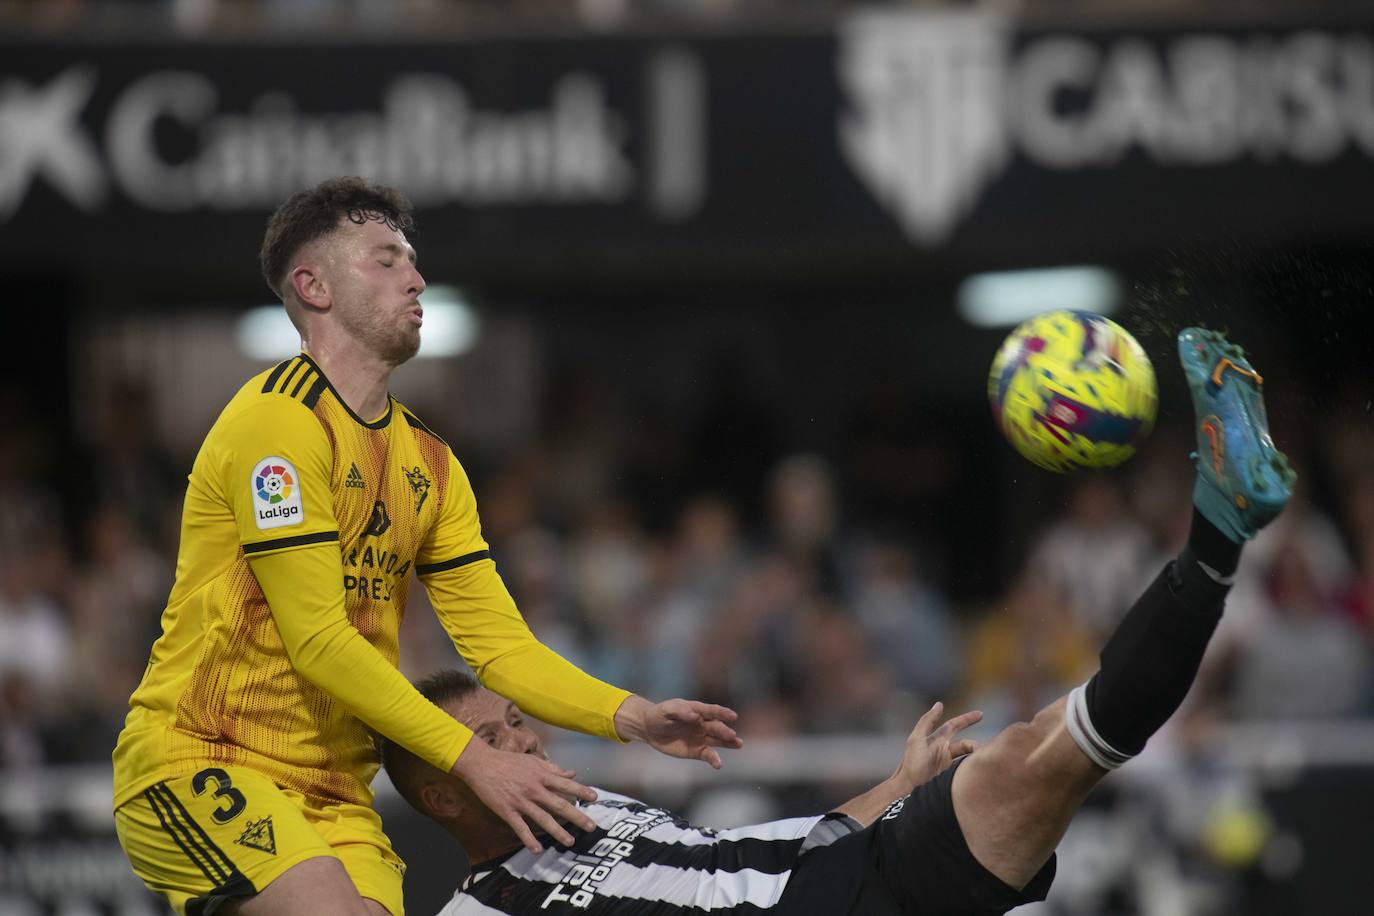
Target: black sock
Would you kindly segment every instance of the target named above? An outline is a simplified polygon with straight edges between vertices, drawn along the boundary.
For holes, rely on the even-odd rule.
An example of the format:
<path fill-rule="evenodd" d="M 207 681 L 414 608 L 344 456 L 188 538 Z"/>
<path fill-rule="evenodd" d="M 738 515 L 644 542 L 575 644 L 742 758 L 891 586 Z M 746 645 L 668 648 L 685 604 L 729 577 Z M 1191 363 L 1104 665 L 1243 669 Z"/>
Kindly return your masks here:
<path fill-rule="evenodd" d="M 1195 506 L 1187 545 L 1180 558 L 1180 562 L 1190 561 L 1202 563 L 1224 577 L 1231 577 L 1236 571 L 1241 553 L 1242 545 L 1232 540 L 1210 522 Z"/>
<path fill-rule="evenodd" d="M 1086 685 L 1084 706 L 1089 723 L 1075 723 L 1080 730 L 1099 737 L 1110 746 L 1098 749 L 1113 766 L 1142 751 L 1148 738 L 1173 715 L 1190 689 L 1208 643 L 1220 619 L 1227 587 L 1216 582 L 1194 563 L 1179 561 L 1169 564 L 1131 608 L 1100 653 L 1100 669 Z M 1080 747 L 1088 740 L 1075 733 Z M 1103 762 L 1085 747 L 1090 757 Z"/>

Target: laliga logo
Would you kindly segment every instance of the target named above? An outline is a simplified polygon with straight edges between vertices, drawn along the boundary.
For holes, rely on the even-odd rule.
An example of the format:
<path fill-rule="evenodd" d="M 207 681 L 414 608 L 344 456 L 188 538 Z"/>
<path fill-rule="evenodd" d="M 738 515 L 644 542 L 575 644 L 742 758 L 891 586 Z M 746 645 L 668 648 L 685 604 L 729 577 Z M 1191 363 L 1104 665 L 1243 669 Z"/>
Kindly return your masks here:
<path fill-rule="evenodd" d="M 294 481 L 291 475 L 284 466 L 265 464 L 257 473 L 256 479 L 257 495 L 260 500 L 273 505 L 284 501 L 289 498 L 292 492 Z"/>
<path fill-rule="evenodd" d="M 303 509 L 300 490 L 296 483 L 297 474 L 293 465 L 283 458 L 273 456 L 262 460 L 252 475 L 250 487 L 255 503 L 256 524 L 259 530 L 297 524 L 303 520 Z"/>

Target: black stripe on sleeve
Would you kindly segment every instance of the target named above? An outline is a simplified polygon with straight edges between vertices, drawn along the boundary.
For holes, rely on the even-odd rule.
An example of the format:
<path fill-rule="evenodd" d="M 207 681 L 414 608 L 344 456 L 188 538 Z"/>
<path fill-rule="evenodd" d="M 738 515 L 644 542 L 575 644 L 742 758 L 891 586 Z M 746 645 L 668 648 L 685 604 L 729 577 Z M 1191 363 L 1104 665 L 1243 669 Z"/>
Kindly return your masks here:
<path fill-rule="evenodd" d="M 297 396 L 302 388 L 312 375 L 315 374 L 313 369 L 308 369 L 297 382 L 290 394 L 294 399 Z"/>
<path fill-rule="evenodd" d="M 298 360 L 291 370 L 286 376 L 277 390 L 280 393 L 285 393 L 287 388 L 300 370 L 305 365 L 303 361 Z"/>
<path fill-rule="evenodd" d="M 156 786 L 144 792 L 145 798 L 156 815 L 163 828 L 188 858 L 205 876 L 213 885 L 218 886 L 226 882 L 226 876 L 218 871 L 213 860 L 195 845 L 193 838 L 180 823 L 174 827 L 170 821 L 175 818 L 170 810 L 165 809 L 165 803 L 154 792 Z"/>
<path fill-rule="evenodd" d="M 280 377 L 289 365 L 296 360 L 293 358 L 282 362 L 274 368 L 266 380 L 262 388 L 262 393 L 266 394 L 271 393 Z"/>
<path fill-rule="evenodd" d="M 164 782 L 155 788 L 171 806 L 174 819 L 185 821 L 199 840 L 198 846 L 226 875 L 220 885 L 230 885 L 243 877 L 236 865 L 214 842 L 201 826 L 196 822 L 190 813 Z"/>
<path fill-rule="evenodd" d="M 490 557 L 490 550 L 480 550 L 441 562 L 432 564 L 417 564 L 415 570 L 417 575 L 425 575 L 450 570 L 482 560 Z"/>
<path fill-rule="evenodd" d="M 442 439 L 421 421 L 407 410 L 402 409 L 402 414 L 408 424 L 413 428 L 420 430 L 441 441 Z"/>
<path fill-rule="evenodd" d="M 242 545 L 244 554 L 249 555 L 289 547 L 337 541 L 340 533 L 336 530 L 280 538 L 249 544 Z"/>
<path fill-rule="evenodd" d="M 796 865 L 803 838 L 771 840 L 748 838 L 703 844 L 688 844 L 654 841 L 644 837 L 635 839 L 634 850 L 624 861 L 635 866 L 661 865 L 690 870 L 699 870 L 716 873 L 730 873 L 749 869 L 768 875 L 778 875 L 788 872 Z"/>
<path fill-rule="evenodd" d="M 302 399 L 303 403 L 309 408 L 313 410 L 318 402 L 321 395 L 328 386 L 328 382 L 322 372 L 319 377 L 310 388 Z"/>

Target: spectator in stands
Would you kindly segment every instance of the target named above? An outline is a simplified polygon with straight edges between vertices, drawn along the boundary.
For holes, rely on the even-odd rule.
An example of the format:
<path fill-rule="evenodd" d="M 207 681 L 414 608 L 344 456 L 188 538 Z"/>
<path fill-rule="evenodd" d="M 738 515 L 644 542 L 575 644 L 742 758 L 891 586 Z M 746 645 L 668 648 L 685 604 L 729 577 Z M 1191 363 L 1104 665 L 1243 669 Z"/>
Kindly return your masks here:
<path fill-rule="evenodd" d="M 891 539 L 877 540 L 861 553 L 853 604 L 856 617 L 874 656 L 883 661 L 894 677 L 896 686 L 912 695 L 923 708 L 938 699 L 948 698 L 961 676 L 963 661 L 958 640 L 944 597 L 919 577 L 916 557 L 910 548 Z"/>
<path fill-rule="evenodd" d="M 1272 581 L 1274 613 L 1262 619 L 1237 661 L 1234 712 L 1246 718 L 1311 718 L 1349 715 L 1357 710 L 1370 674 L 1370 656 L 1363 640 L 1321 585 L 1302 547 L 1288 541 L 1277 550 Z"/>
<path fill-rule="evenodd" d="M 1341 596 L 1343 608 L 1355 626 L 1374 644 L 1374 539 L 1360 543 L 1359 548 L 1359 562 L 1357 572 Z"/>
<path fill-rule="evenodd" d="M 70 688 L 73 702 L 89 717 L 86 737 L 92 749 L 107 751 L 115 742 L 128 711 L 128 696 L 133 692 L 146 667 L 148 650 L 159 634 L 159 620 L 172 585 L 173 569 L 166 556 L 155 552 L 137 518 L 129 513 L 126 501 L 102 504 L 87 521 L 85 531 L 85 561 L 76 568 L 68 591 L 73 627 L 71 646 L 72 663 Z"/>
<path fill-rule="evenodd" d="M 643 631 L 644 685 L 667 689 L 674 684 L 683 691 L 692 689 L 692 666 L 711 627 L 725 611 L 749 567 L 734 507 L 718 494 L 706 493 L 693 498 L 684 508 L 670 541 L 655 552 L 653 580 L 636 623 Z"/>
<path fill-rule="evenodd" d="M 885 664 L 874 655 L 864 633 L 850 610 L 818 597 L 806 603 L 786 641 L 783 657 L 793 701 L 801 713 L 802 730 L 812 733 L 844 733 L 882 730 L 891 703 L 899 699 L 892 689 L 894 679 Z"/>
<path fill-rule="evenodd" d="M 752 702 L 773 702 L 783 690 L 782 643 L 800 624 L 801 608 L 813 595 L 808 578 L 793 562 L 775 553 L 760 557 L 751 567 L 728 599 L 705 624 L 694 663 L 696 682 L 702 694 L 718 698 L 731 697 L 734 705 L 747 710 Z"/>
<path fill-rule="evenodd" d="M 47 483 L 55 470 L 50 439 L 52 431 L 29 419 L 29 403 L 19 389 L 0 387 L 0 415 L 7 417 L 7 428 L 0 436 L 0 542 L 19 546 L 32 543 L 34 537 L 55 535 L 63 530 L 63 519 L 58 495 Z"/>
<path fill-rule="evenodd" d="M 41 546 L 0 539 L 0 766 L 42 763 L 45 724 L 59 715 L 65 679 L 72 670 L 70 653 L 71 631 L 57 603 L 39 588 Z"/>
<path fill-rule="evenodd" d="M 968 677 L 961 696 L 984 711 L 983 732 L 994 733 L 1016 721 L 1023 721 L 1054 698 L 1085 679 L 1095 669 L 1097 645 L 1078 621 L 1061 592 L 1040 577 L 1022 574 L 1005 595 L 993 601 L 989 612 L 973 627 L 965 653 Z"/>
<path fill-rule="evenodd" d="M 632 507 L 618 497 L 597 503 L 580 520 L 567 548 L 567 563 L 570 588 L 590 630 L 596 633 L 617 633 L 628 625 L 628 616 L 646 588 L 648 575 L 644 535 L 637 523 Z"/>
<path fill-rule="evenodd" d="M 162 445 L 152 420 L 157 414 L 147 384 L 123 378 L 114 383 L 102 406 L 98 429 L 98 439 L 90 446 L 88 476 L 93 492 L 82 495 L 89 505 L 117 510 L 132 526 L 131 536 L 143 543 L 157 543 L 162 534 L 165 516 L 180 505 L 179 487 L 151 483 L 184 479 L 191 466 L 174 460 Z M 174 554 L 177 546 L 165 545 L 167 552 Z M 161 602 L 166 596 L 165 590 L 156 601 Z"/>
<path fill-rule="evenodd" d="M 568 578 L 566 549 L 563 541 L 548 529 L 526 529 L 504 546 L 501 561 L 503 575 L 512 596 L 519 604 L 524 619 L 539 640 L 575 664 L 586 664 L 586 654 L 579 613 Z"/>
<path fill-rule="evenodd" d="M 1045 532 L 1031 553 L 1028 569 L 1064 595 L 1081 625 L 1099 642 L 1110 634 L 1135 597 L 1143 576 L 1150 545 L 1148 533 L 1129 513 L 1116 478 L 1104 475 L 1092 475 L 1081 478 L 1071 492 L 1068 513 Z"/>
<path fill-rule="evenodd" d="M 830 467 L 823 459 L 813 455 L 795 454 L 784 459 L 774 470 L 769 487 L 770 526 L 768 534 L 769 548 L 797 565 L 822 593 L 836 594 L 842 589 L 842 558 L 840 554 L 839 508 Z"/>
<path fill-rule="evenodd" d="M 1251 576 L 1261 580 L 1267 578 L 1278 562 L 1278 554 L 1284 550 L 1294 550 L 1301 553 L 1307 568 L 1321 590 L 1328 595 L 1347 589 L 1354 571 L 1349 551 L 1336 525 L 1328 514 L 1316 507 L 1310 500 L 1308 478 L 1300 467 L 1300 475 L 1293 500 L 1280 518 L 1253 541 L 1238 574 L 1241 578 Z M 1358 494 L 1353 494 L 1352 509 L 1357 509 Z"/>

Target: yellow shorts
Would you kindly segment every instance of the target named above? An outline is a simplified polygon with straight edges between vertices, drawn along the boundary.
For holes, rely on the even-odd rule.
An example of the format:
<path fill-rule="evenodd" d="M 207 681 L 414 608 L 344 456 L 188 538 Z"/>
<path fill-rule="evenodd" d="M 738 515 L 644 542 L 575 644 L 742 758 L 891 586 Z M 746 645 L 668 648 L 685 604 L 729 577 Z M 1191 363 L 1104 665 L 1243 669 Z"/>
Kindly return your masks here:
<path fill-rule="evenodd" d="M 380 818 L 370 807 L 343 803 L 327 803 L 278 786 L 257 771 L 241 767 L 208 765 L 193 775 L 160 782 L 115 810 L 117 837 L 137 874 L 152 891 L 165 897 L 180 916 L 194 916 L 215 910 L 225 900 L 252 896 L 291 867 L 307 859 L 324 856 L 339 858 L 361 895 L 381 903 L 394 916 L 403 916 L 402 879 L 405 867 L 382 831 Z"/>

